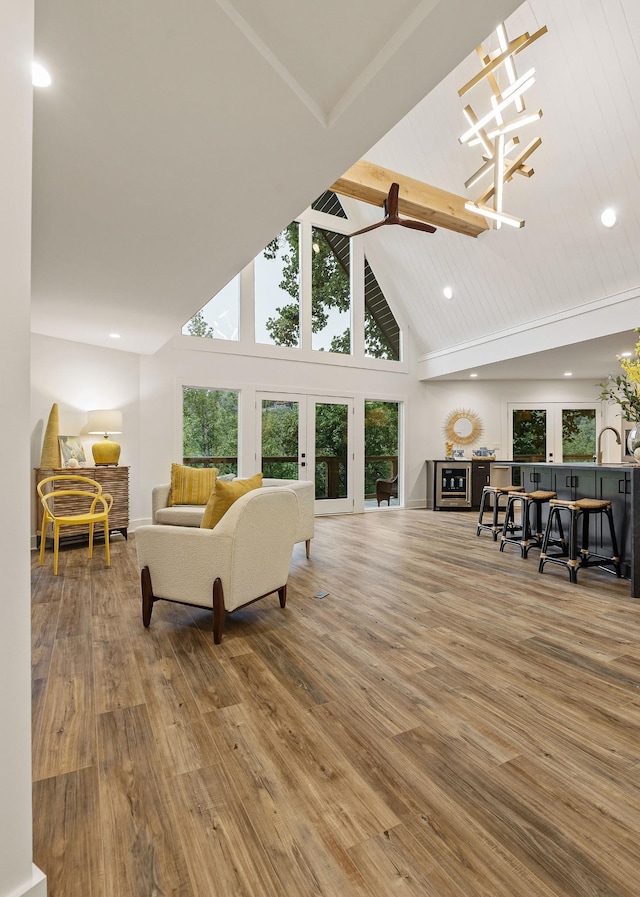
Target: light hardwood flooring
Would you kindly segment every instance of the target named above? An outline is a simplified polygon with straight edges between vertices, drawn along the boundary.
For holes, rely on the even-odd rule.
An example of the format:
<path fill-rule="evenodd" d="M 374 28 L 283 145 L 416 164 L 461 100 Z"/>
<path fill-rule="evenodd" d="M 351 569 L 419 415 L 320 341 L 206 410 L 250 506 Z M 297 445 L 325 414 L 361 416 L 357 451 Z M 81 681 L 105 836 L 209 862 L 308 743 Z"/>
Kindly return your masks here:
<path fill-rule="evenodd" d="M 538 575 L 536 550 L 527 561 L 475 532 L 476 514 L 393 510 L 318 520 L 310 561 L 296 545 L 284 611 L 274 595 L 228 618 L 221 646 L 213 646 L 211 613 L 159 602 L 148 630 L 142 628 L 135 542 L 114 541 L 111 569 L 105 568 L 102 546 L 89 563 L 84 547 L 62 552 L 59 577 L 53 577 L 50 551 L 43 569 L 33 566 L 34 861 L 48 874 L 49 897 L 388 897 L 636 897 L 640 891 L 640 603 L 629 598 L 629 583 L 595 569 L 582 572 L 575 586 L 558 566 Z"/>

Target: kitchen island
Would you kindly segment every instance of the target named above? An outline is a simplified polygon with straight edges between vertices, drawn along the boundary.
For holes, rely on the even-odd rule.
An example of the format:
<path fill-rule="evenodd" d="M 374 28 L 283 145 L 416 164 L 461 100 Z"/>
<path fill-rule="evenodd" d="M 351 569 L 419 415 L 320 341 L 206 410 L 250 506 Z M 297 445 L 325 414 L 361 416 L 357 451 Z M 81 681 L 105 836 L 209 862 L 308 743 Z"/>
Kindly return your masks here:
<path fill-rule="evenodd" d="M 591 463 L 566 463 L 562 464 L 539 462 L 526 463 L 514 461 L 501 463 L 513 466 L 513 484 L 524 486 L 526 491 L 547 490 L 556 492 L 559 499 L 568 500 L 591 498 L 611 500 L 616 533 L 624 574 L 631 582 L 631 597 L 640 599 L 640 464 L 624 463 L 601 464 Z M 599 526 L 594 536 L 595 542 L 594 550 L 603 553 L 610 551 L 610 540 L 606 527 Z"/>

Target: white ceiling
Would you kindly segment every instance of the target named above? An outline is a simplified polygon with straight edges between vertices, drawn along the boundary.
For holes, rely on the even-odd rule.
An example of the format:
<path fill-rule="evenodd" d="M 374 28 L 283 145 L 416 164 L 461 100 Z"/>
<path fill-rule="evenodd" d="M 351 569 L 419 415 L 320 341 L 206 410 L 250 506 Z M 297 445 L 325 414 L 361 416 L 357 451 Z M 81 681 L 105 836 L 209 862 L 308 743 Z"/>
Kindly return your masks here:
<path fill-rule="evenodd" d="M 530 179 L 516 177 L 505 188 L 505 210 L 527 220 L 524 229 L 491 230 L 474 240 L 440 229 L 434 236 L 383 229 L 366 236 L 367 253 L 380 280 L 382 271 L 392 275 L 381 281 L 384 291 L 405 310 L 424 354 L 422 376 L 461 376 L 479 366 L 479 356 L 492 365 L 486 375 L 530 377 L 532 365 L 507 364 L 497 369 L 495 361 L 615 333 L 640 325 L 640 168 L 636 151 L 640 141 L 640 113 L 636 102 L 640 76 L 640 3 L 628 0 L 528 0 L 506 21 L 510 38 L 546 25 L 549 31 L 515 59 L 519 75 L 535 65 L 537 82 L 526 95 L 527 111 L 543 108 L 543 118 L 520 132 L 522 148 L 539 135 L 543 142 L 529 160 L 536 173 Z M 465 192 L 464 183 L 482 162 L 479 150 L 460 145 L 457 138 L 468 127 L 461 110 L 468 101 L 479 114 L 487 109 L 488 88 L 483 81 L 461 100 L 456 91 L 480 69 L 474 51 L 364 156 L 371 161 L 474 199 L 486 184 Z M 619 222 L 609 231 L 599 221 L 604 206 L 614 206 Z M 563 348 L 564 357 L 576 367 L 587 357 L 582 347 L 576 352 Z M 446 301 L 442 291 L 446 284 L 454 289 L 454 301 Z M 484 44 L 486 50 L 498 47 L 496 38 Z M 595 360 L 593 342 L 589 354 Z"/>
<path fill-rule="evenodd" d="M 368 257 L 390 301 L 409 322 L 421 352 L 420 376 L 464 378 L 472 369 L 488 377 L 537 377 L 557 368 L 598 379 L 611 369 L 625 333 L 640 322 L 640 172 L 636 161 L 640 122 L 634 94 L 640 82 L 640 4 L 635 0 L 529 0 L 513 14 L 518 0 L 357 0 L 302 4 L 293 0 L 215 0 L 193 7 L 160 0 L 90 4 L 77 0 L 36 0 L 36 57 L 50 69 L 55 84 L 34 98 L 33 331 L 92 344 L 115 346 L 108 333 L 120 332 L 119 349 L 154 353 L 288 222 L 361 157 L 459 194 L 481 159 L 456 141 L 464 125 L 457 89 L 479 68 L 473 48 L 505 17 L 510 36 L 546 24 L 550 32 L 516 58 L 519 72 L 535 64 L 538 79 L 527 108 L 543 108 L 544 118 L 521 133 L 523 145 L 539 134 L 544 142 L 530 160 L 537 174 L 531 179 L 517 178 L 505 188 L 505 209 L 527 219 L 524 229 L 491 231 L 474 240 L 440 229 L 433 237 L 401 228 L 382 228 L 364 237 Z M 381 211 L 351 201 L 346 209 L 358 225 L 377 219 Z M 616 207 L 620 222 L 609 231 L 598 223 L 604 205 Z M 466 101 L 481 109 L 483 87 L 475 87 Z M 456 292 L 448 303 L 441 291 L 448 283 Z"/>
<path fill-rule="evenodd" d="M 53 86 L 34 97 L 34 154 L 32 328 L 36 332 L 98 345 L 113 345 L 108 333 L 120 332 L 119 348 L 142 353 L 156 351 L 278 232 L 350 166 L 441 80 L 500 19 L 515 9 L 518 0 L 402 0 L 325 0 L 320 4 L 273 0 L 268 5 L 242 0 L 177 5 L 173 0 L 112 0 L 106 4 L 80 0 L 36 0 L 35 57 L 52 72 Z"/>

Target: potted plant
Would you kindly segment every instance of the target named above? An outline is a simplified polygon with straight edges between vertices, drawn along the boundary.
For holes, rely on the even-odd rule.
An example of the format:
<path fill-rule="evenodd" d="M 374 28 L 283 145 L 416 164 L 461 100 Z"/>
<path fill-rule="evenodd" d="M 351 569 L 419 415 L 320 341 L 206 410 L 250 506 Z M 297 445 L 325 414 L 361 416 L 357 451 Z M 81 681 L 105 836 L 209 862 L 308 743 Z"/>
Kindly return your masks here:
<path fill-rule="evenodd" d="M 605 381 L 599 384 L 601 390 L 599 398 L 604 401 L 618 404 L 621 408 L 622 418 L 633 425 L 627 436 L 627 444 L 626 449 L 629 454 L 634 454 L 636 449 L 640 449 L 640 340 L 636 343 L 634 353 L 629 357 L 617 356 L 622 371 L 616 375 L 610 374 Z M 640 328 L 636 328 L 636 333 L 640 334 Z"/>

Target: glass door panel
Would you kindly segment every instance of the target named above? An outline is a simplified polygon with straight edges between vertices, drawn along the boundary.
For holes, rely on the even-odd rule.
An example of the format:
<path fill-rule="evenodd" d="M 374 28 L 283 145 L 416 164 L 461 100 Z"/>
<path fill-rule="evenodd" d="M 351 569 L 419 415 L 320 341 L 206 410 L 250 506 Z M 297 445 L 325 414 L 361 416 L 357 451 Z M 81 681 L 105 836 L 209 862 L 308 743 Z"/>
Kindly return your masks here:
<path fill-rule="evenodd" d="M 349 435 L 349 403 L 322 402 L 313 401 L 315 442 L 314 449 L 315 493 L 316 501 L 324 503 L 347 499 L 349 479 L 348 439 Z"/>
<path fill-rule="evenodd" d="M 513 409 L 511 413 L 512 437 L 512 457 L 513 461 L 532 462 L 543 462 L 547 460 L 547 442 L 548 436 L 547 413 L 545 409 Z"/>
<path fill-rule="evenodd" d="M 600 425 L 600 411 L 596 406 L 583 403 L 551 403 L 543 404 L 508 404 L 510 449 L 513 461 L 532 462 L 587 463 L 593 461 L 596 453 L 596 435 Z"/>
<path fill-rule="evenodd" d="M 351 512 L 353 508 L 351 479 L 353 401 L 349 399 L 290 394 L 260 393 L 257 398 L 259 437 L 263 476 L 290 479 L 312 479 L 315 485 L 316 513 L 325 514 Z"/>
<path fill-rule="evenodd" d="M 579 463 L 592 462 L 596 451 L 596 408 L 573 409 L 563 408 L 561 412 L 562 422 L 562 461 Z"/>
<path fill-rule="evenodd" d="M 399 461 L 399 402 L 365 401 L 365 430 L 364 434 L 365 448 L 364 495 L 366 507 L 372 506 L 387 507 L 399 505 L 397 478 Z M 388 481 L 377 489 L 375 484 L 378 479 Z M 395 489 L 390 481 L 396 478 Z"/>
<path fill-rule="evenodd" d="M 262 470 L 264 476 L 271 478 L 298 479 L 300 474 L 300 466 L 305 457 L 301 449 L 300 404 L 296 399 L 280 398 L 262 398 L 261 403 L 261 442 Z"/>

